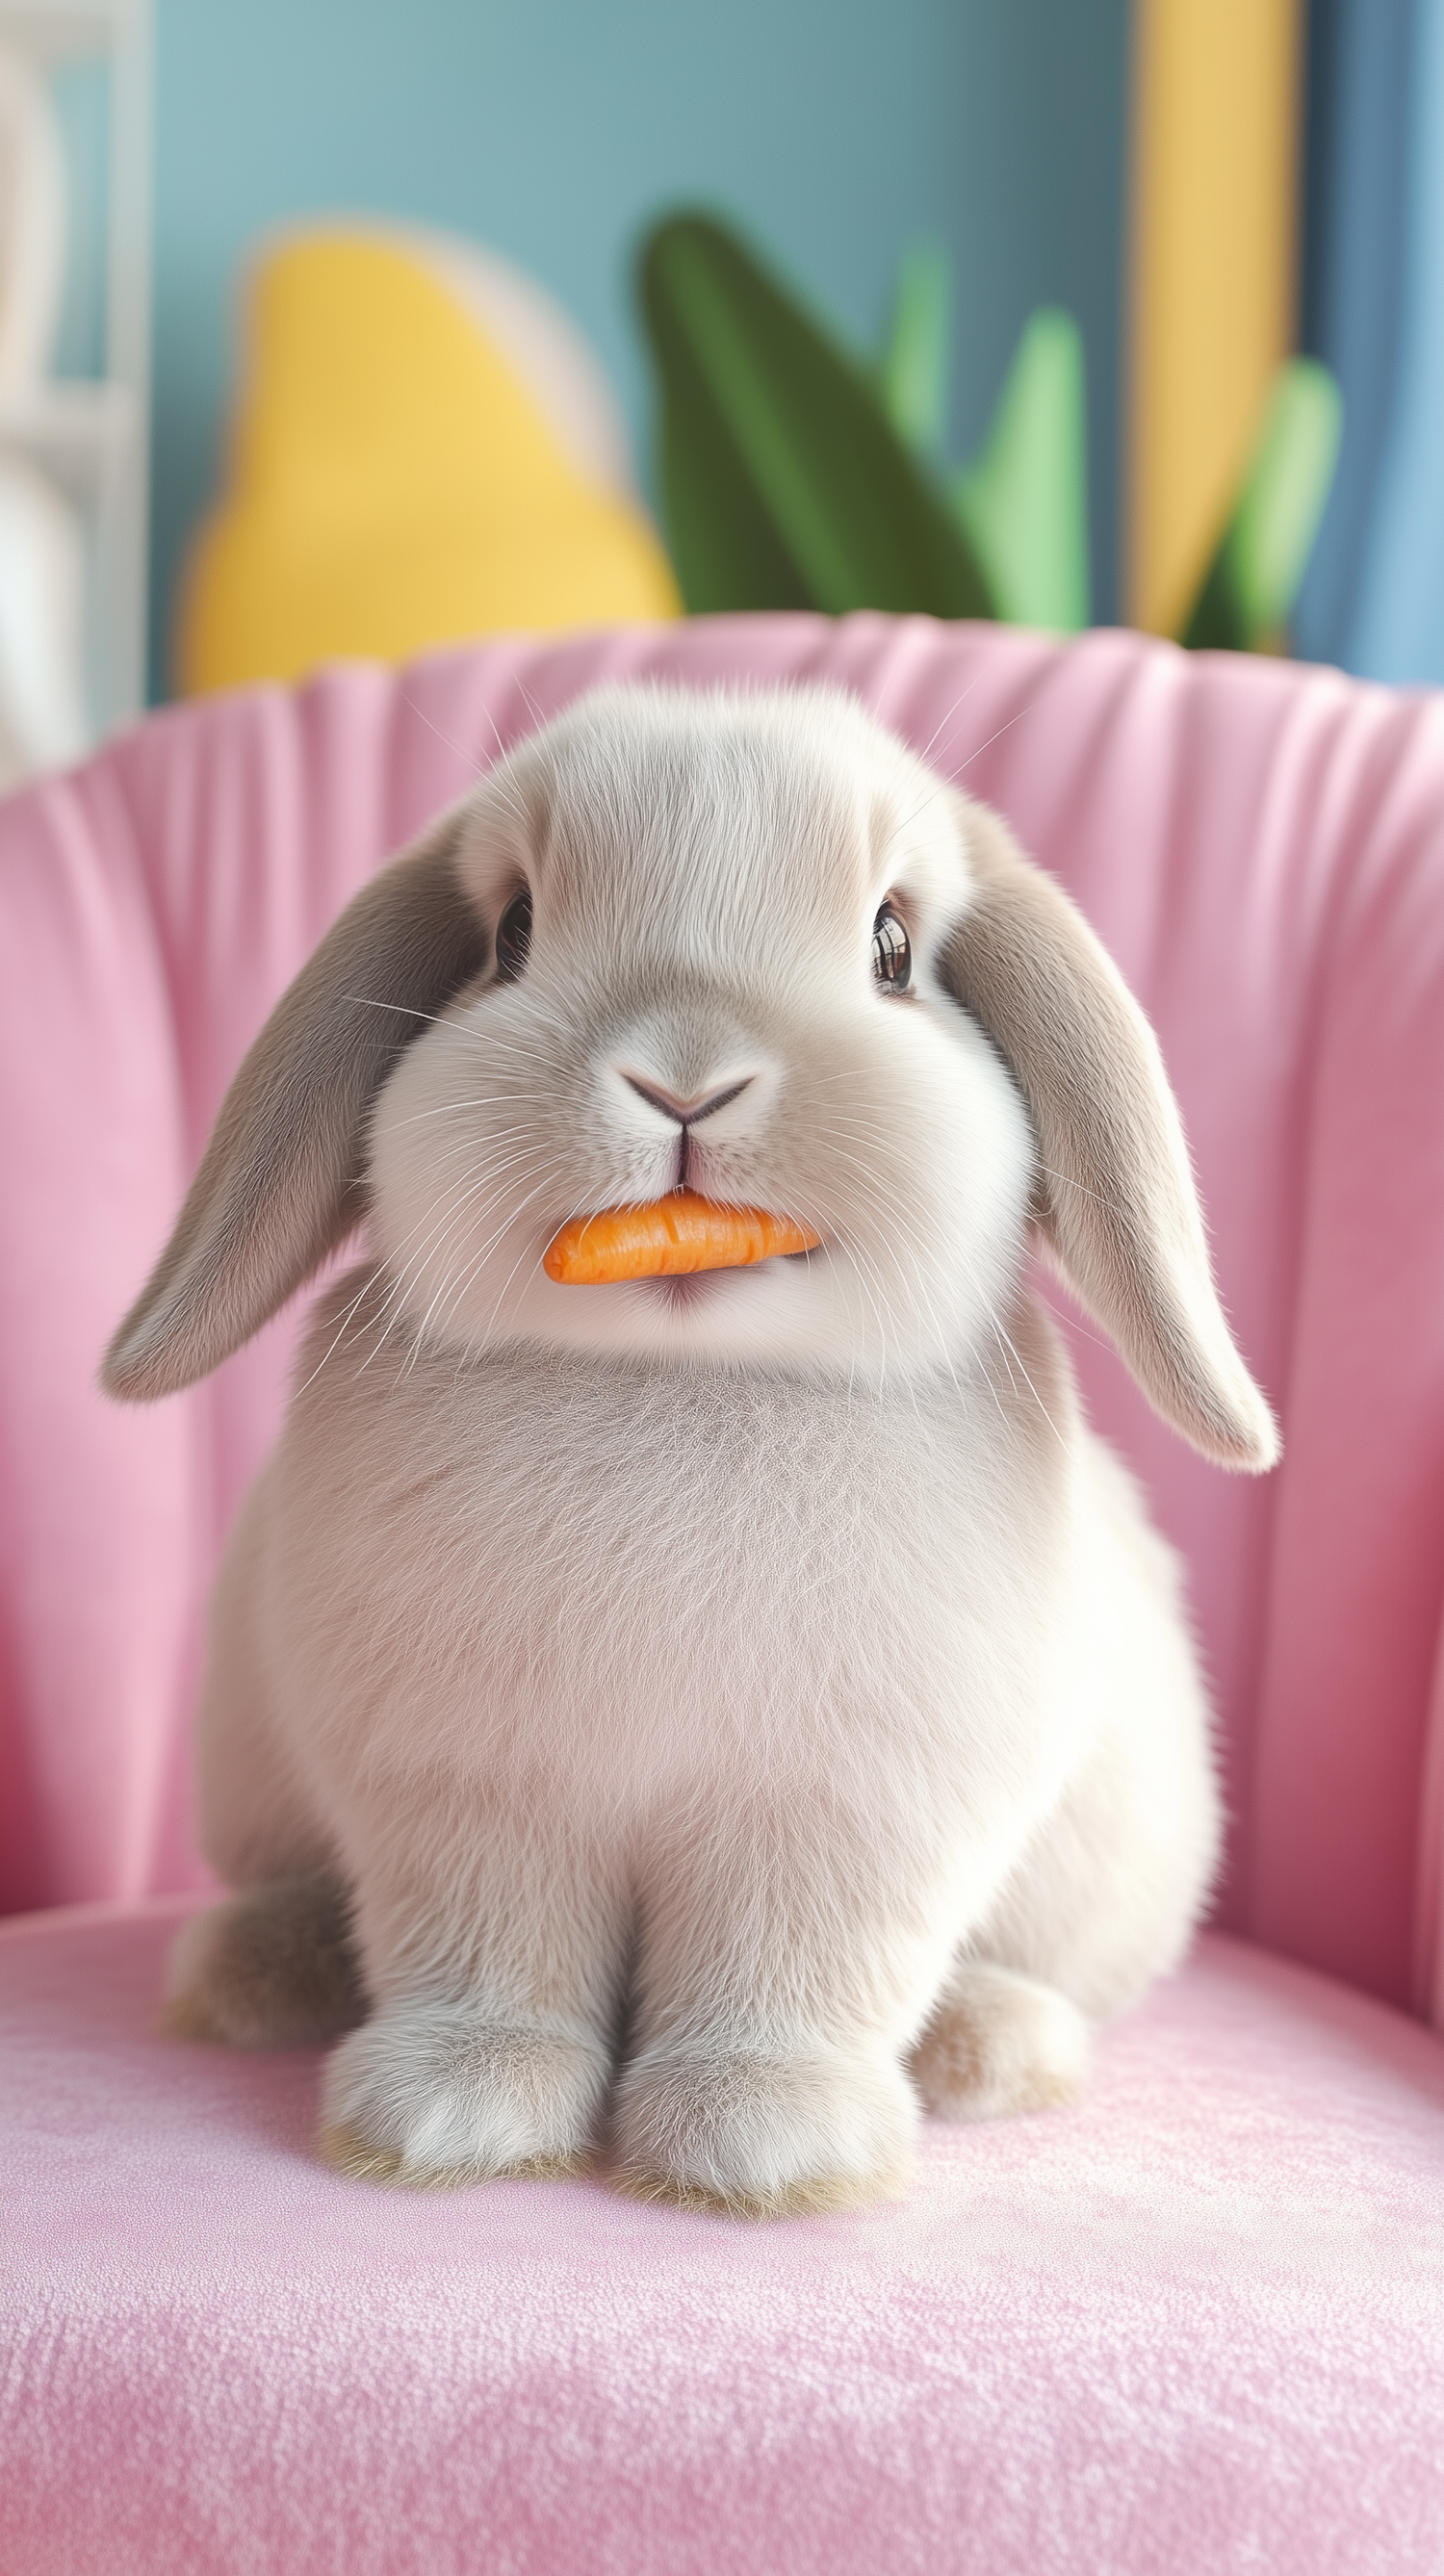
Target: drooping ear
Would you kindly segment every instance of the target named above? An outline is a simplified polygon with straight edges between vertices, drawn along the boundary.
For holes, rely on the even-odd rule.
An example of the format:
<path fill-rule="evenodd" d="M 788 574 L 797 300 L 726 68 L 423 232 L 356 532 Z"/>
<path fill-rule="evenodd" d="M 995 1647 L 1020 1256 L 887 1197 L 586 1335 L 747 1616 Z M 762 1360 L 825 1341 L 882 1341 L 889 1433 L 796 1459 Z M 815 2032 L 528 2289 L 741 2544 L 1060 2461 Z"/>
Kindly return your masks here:
<path fill-rule="evenodd" d="M 1013 1072 L 1030 1113 L 1040 1158 L 1034 1214 L 1052 1256 L 1085 1309 L 1105 1328 L 1155 1408 L 1199 1450 L 1223 1467 L 1259 1472 L 1274 1464 L 1280 1447 L 1272 1416 L 1234 1346 L 1217 1298 L 1181 1123 L 1154 1034 L 1098 940 L 1060 888 L 1024 858 L 995 814 L 959 799 L 969 881 L 968 902 L 945 947 L 940 967 L 946 986 L 986 1031 Z"/>
<path fill-rule="evenodd" d="M 375 877 L 353 900 L 276 1006 L 233 1079 L 168 1246 L 106 1353 L 101 1382 L 114 1397 L 155 1399 L 198 1381 L 249 1339 L 342 1241 L 362 1212 L 366 1120 L 372 1099 L 408 1043 L 485 962 L 486 928 L 454 869 L 465 813 L 457 808 Z"/>

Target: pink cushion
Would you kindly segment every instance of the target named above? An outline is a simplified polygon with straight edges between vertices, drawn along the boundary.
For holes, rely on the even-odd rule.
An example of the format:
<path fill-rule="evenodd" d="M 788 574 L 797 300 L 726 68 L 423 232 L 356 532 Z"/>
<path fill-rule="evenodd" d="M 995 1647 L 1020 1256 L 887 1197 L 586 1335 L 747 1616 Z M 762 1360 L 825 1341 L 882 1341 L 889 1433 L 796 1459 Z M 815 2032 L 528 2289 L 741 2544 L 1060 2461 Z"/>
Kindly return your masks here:
<path fill-rule="evenodd" d="M 1444 2559 L 1444 2049 L 1416 2024 L 1326 1981 L 1220 1937 L 1104 2042 L 1094 2092 L 1079 2111 L 960 2130 L 929 2123 L 912 2199 L 865 2215 L 749 2226 L 633 2206 L 598 2184 L 501 2184 L 434 2199 L 343 2181 L 312 2161 L 318 2062 L 309 2054 L 247 2058 L 154 2035 L 161 1958 L 178 1910 L 165 1902 L 135 1917 L 102 1908 L 17 1921 L 0 1933 L 0 2147 L 6 2251 L 0 2271 L 0 2561 L 9 2576 L 240 2576 L 302 2569 L 363 2576 L 905 2576 L 1222 2576 L 1435 2576 Z"/>
<path fill-rule="evenodd" d="M 602 675 L 833 680 L 854 690 L 949 773 L 999 804 L 1088 910 L 1159 1026 L 1195 1150 L 1227 1304 L 1285 1423 L 1286 1465 L 1262 1484 L 1217 1475 L 1156 1422 L 1095 1335 L 1077 1345 L 1095 1416 L 1135 1461 L 1190 1562 L 1199 1623 L 1219 1698 L 1233 1832 L 1220 1920 L 1396 2001 L 1444 2011 L 1444 1664 L 1436 1683 L 1444 1562 L 1444 700 L 1408 700 L 1322 672 L 1096 632 L 1069 645 L 1015 630 L 869 617 L 716 620 L 547 645 L 505 644 L 438 657 L 405 673 L 343 668 L 299 692 L 259 691 L 162 714 L 84 768 L 0 807 L 0 1908 L 196 1884 L 185 1761 L 203 1608 L 222 1534 L 276 1427 L 295 1318 L 285 1319 L 206 1388 L 147 1413 L 104 1406 L 92 1386 L 97 1355 L 167 1231 L 226 1080 L 268 1007 L 354 887 L 497 751 Z"/>

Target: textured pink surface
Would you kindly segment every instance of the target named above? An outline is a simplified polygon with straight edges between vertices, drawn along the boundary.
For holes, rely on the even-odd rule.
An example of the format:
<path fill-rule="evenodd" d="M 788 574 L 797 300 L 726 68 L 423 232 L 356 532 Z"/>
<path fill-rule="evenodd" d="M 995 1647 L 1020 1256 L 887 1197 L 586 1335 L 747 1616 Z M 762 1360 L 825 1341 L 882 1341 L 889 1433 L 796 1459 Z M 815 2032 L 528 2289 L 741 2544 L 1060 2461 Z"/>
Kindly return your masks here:
<path fill-rule="evenodd" d="M 443 656 L 401 674 L 345 668 L 295 694 L 264 690 L 164 714 L 68 779 L 36 787 L 0 812 L 0 1904 L 18 1906 L 195 1884 L 184 1753 L 203 1602 L 228 1516 L 274 1434 L 294 1318 L 193 1395 L 144 1414 L 105 1407 L 92 1388 L 96 1356 L 163 1239 L 229 1073 L 274 998 L 357 883 L 507 743 L 603 674 L 836 679 L 1008 815 L 1081 900 L 1160 1028 L 1195 1150 L 1226 1299 L 1246 1351 L 1285 1420 L 1285 1468 L 1261 1485 L 1218 1476 L 1161 1428 L 1096 1339 L 1077 1343 L 1095 1416 L 1137 1463 L 1191 1565 L 1197 1614 L 1220 1704 L 1234 1834 L 1221 1920 L 1400 2003 L 1443 1996 L 1444 1682 L 1428 1748 L 1444 1579 L 1444 706 L 1249 657 L 1187 657 L 1141 638 L 1098 632 L 1067 645 L 1013 630 L 865 617 L 719 620 L 544 646 L 504 645 Z"/>
<path fill-rule="evenodd" d="M 99 1911 L 11 1925 L 0 1938 L 1 2154 L 10 2248 L 0 2266 L 0 2452 L 5 2576 L 413 2576 L 995 2576 L 1432 2576 L 1444 2560 L 1444 2049 L 1414 2023 L 1247 1946 L 1220 1940 L 1105 2042 L 1093 2096 L 1079 2111 L 962 2130 L 929 2124 L 914 2196 L 865 2215 L 753 2226 L 633 2207 L 597 2184 L 502 2184 L 436 2199 L 344 2182 L 310 2160 L 318 2071 L 312 2056 L 244 2058 L 152 2035 L 161 1954 L 176 1915 L 166 1906 L 129 1920 Z"/>

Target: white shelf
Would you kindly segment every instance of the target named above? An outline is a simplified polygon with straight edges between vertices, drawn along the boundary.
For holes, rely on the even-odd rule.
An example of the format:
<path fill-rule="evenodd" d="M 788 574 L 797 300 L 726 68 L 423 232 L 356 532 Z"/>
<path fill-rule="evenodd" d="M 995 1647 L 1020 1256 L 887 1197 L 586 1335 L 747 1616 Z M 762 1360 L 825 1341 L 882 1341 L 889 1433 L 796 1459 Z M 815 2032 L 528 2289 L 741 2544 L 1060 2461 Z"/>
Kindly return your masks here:
<path fill-rule="evenodd" d="M 96 380 L 51 380 L 20 401 L 0 403 L 0 455 L 15 456 L 48 475 L 79 511 L 85 528 L 88 575 L 86 656 L 89 727 L 94 741 L 139 713 L 145 705 L 150 329 L 149 157 L 150 153 L 150 0 L 0 0 L 0 41 L 48 68 L 93 58 L 106 65 L 109 178 L 105 254 L 104 376 Z"/>
<path fill-rule="evenodd" d="M 5 0 L 0 9 L 0 31 L 36 59 L 50 61 L 80 58 L 118 51 L 143 13 L 134 0 L 88 0 L 88 4 L 78 6 L 75 0 Z"/>
<path fill-rule="evenodd" d="M 50 382 L 35 395 L 15 404 L 0 400 L 0 451 L 22 454 L 28 461 L 53 469 L 81 501 L 94 491 L 98 478 L 136 437 L 138 408 L 134 388 L 114 378 L 99 380 L 59 380 Z"/>

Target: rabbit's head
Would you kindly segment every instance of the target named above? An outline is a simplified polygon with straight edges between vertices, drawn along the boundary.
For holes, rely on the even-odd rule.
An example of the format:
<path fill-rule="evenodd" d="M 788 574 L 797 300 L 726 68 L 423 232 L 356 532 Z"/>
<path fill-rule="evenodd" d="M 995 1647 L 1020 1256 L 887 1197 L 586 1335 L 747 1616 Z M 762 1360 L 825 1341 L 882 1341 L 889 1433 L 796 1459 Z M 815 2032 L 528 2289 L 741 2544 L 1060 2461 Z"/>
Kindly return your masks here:
<path fill-rule="evenodd" d="M 110 1350 L 106 1381 L 118 1395 L 157 1395 L 201 1376 L 260 1325 L 364 1214 L 384 1277 L 383 1326 L 405 1350 L 418 1338 L 465 1355 L 516 1338 L 641 1356 L 658 1364 L 820 1370 L 857 1378 L 966 1362 L 1005 1321 L 1031 1223 L 1165 1416 L 1220 1463 L 1258 1468 L 1275 1455 L 1273 1424 L 1233 1347 L 1215 1297 L 1179 1123 L 1151 1032 L 1077 911 L 1014 847 L 998 819 L 960 797 L 842 695 L 815 690 L 742 697 L 614 687 L 583 700 L 499 764 L 471 797 L 358 896 L 280 1004 L 235 1081 L 167 1254 Z M 764 1208 L 816 1232 L 820 1249 L 746 1268 L 577 1288 L 547 1278 L 541 1257 L 575 1213 L 659 1199 L 681 1184 L 714 1201 Z"/>

